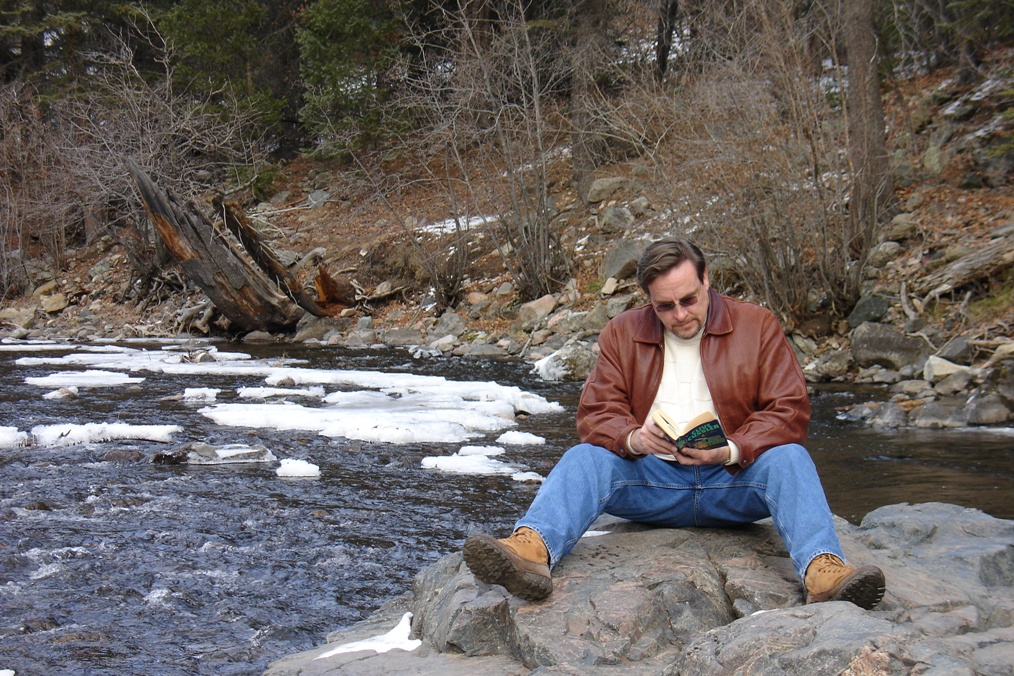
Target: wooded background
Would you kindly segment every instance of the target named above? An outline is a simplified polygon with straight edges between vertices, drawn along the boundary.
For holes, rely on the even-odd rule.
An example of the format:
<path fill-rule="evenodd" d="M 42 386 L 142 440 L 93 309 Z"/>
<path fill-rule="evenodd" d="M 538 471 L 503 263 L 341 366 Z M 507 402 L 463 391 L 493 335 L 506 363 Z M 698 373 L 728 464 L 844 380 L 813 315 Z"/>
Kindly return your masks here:
<path fill-rule="evenodd" d="M 371 159 L 397 148 L 406 180 L 427 180 L 445 193 L 463 222 L 477 214 L 496 216 L 487 228 L 524 298 L 536 298 L 568 281 L 572 257 L 560 238 L 550 192 L 550 164 L 563 153 L 568 157 L 573 184 L 583 200 L 598 167 L 637 158 L 648 170 L 640 178 L 676 214 L 694 214 L 694 236 L 738 266 L 739 282 L 783 317 L 813 314 L 813 288 L 822 290 L 822 311 L 840 315 L 855 304 L 866 257 L 895 208 L 881 100 L 896 79 L 948 65 L 969 82 L 979 78 L 982 55 L 1014 39 L 1014 13 L 1009 0 L 560 0 L 555 2 L 410 0 L 153 0 L 144 4 L 93 0 L 3 0 L 0 26 L 0 298 L 26 291 L 21 268 L 26 258 L 45 258 L 58 267 L 67 246 L 109 233 L 119 238 L 141 280 L 152 280 L 166 264 L 166 253 L 142 213 L 125 164 L 130 158 L 167 190 L 191 200 L 211 189 L 263 200 L 276 172 L 274 161 L 300 153 L 360 167 L 365 175 L 384 182 Z M 441 305 L 451 305 L 460 292 L 464 266 L 452 257 L 429 270 Z"/>

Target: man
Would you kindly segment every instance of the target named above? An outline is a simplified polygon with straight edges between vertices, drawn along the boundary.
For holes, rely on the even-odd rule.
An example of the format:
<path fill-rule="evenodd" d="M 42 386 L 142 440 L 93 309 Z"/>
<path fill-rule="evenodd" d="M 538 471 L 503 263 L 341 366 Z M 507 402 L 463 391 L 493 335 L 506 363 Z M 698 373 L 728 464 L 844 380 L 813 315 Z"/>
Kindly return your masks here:
<path fill-rule="evenodd" d="M 638 282 L 650 303 L 615 317 L 599 335 L 600 356 L 585 384 L 577 412 L 577 429 L 582 443 L 568 450 L 551 472 L 511 537 L 498 540 L 483 534 L 470 536 L 462 549 L 466 563 L 479 581 L 500 585 L 525 600 L 540 600 L 552 592 L 550 567 L 556 565 L 602 512 L 636 521 L 666 527 L 716 527 L 753 522 L 771 516 L 811 602 L 845 599 L 869 610 L 881 600 L 885 587 L 883 572 L 872 566 L 854 568 L 845 564 L 829 508 L 813 462 L 803 446 L 811 413 L 804 376 L 774 314 L 759 306 L 725 297 L 711 290 L 703 253 L 684 239 L 667 239 L 650 244 L 639 259 Z M 659 407 L 681 426 L 704 412 L 716 414 L 728 438 L 728 444 L 711 450 L 677 449 L 649 415 Z"/>

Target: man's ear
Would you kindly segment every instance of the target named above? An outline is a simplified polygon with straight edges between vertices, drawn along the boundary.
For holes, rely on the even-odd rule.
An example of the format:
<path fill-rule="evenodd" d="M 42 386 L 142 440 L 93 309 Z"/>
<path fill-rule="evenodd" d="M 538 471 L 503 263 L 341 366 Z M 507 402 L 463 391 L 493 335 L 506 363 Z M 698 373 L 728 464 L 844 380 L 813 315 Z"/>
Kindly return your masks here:
<path fill-rule="evenodd" d="M 706 291 L 710 288 L 710 284 L 707 269 L 703 273 L 702 283 L 703 287 Z"/>

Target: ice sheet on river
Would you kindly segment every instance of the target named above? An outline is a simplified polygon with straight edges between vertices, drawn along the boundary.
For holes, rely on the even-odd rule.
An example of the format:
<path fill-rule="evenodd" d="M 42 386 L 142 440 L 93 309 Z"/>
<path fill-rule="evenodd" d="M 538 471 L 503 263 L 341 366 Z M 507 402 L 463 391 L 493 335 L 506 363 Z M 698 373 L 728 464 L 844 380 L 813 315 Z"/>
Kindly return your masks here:
<path fill-rule="evenodd" d="M 260 360 L 243 353 L 222 352 L 211 345 L 192 350 L 170 345 L 160 350 L 120 347 L 80 349 L 62 356 L 32 356 L 19 358 L 16 363 L 23 366 L 88 367 L 131 372 L 145 371 L 188 376 L 254 376 L 263 378 L 267 388 L 238 388 L 237 393 L 241 399 L 281 396 L 323 397 L 321 405 L 301 405 L 286 401 L 258 401 L 226 402 L 216 398 L 215 403 L 198 410 L 218 425 L 312 431 L 328 437 L 340 437 L 362 441 L 394 443 L 455 443 L 514 427 L 517 414 L 538 414 L 563 411 L 561 405 L 519 388 L 487 381 L 455 381 L 439 376 L 359 370 L 314 369 L 295 366 L 300 360 L 281 358 Z M 63 371 L 41 378 L 32 378 L 32 384 L 89 386 L 81 373 Z M 323 396 L 324 386 L 338 390 Z M 100 372 L 85 370 L 95 379 Z"/>

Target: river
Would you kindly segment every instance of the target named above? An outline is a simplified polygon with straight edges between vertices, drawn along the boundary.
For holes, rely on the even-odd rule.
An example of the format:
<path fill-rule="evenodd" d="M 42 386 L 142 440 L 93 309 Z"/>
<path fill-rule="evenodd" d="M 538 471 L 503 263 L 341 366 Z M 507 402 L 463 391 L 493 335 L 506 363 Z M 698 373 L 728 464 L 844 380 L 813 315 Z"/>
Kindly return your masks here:
<path fill-rule="evenodd" d="M 507 387 L 490 396 L 559 404 L 519 415 L 514 430 L 545 443 L 503 444 L 498 459 L 516 471 L 545 475 L 574 438 L 573 417 L 579 384 L 542 382 L 520 361 L 464 360 L 392 350 L 347 350 L 289 345 L 255 347 L 219 344 L 210 351 L 252 357 L 241 364 L 265 364 L 264 369 L 146 369 L 137 364 L 169 350 L 184 351 L 198 363 L 207 346 L 134 343 L 123 346 L 96 346 L 97 351 L 126 349 L 134 366 L 54 361 L 82 353 L 79 347 L 0 345 L 0 429 L 7 429 L 7 446 L 0 445 L 0 667 L 19 674 L 258 674 L 279 657 L 323 644 L 327 633 L 362 619 L 386 600 L 407 592 L 417 571 L 458 548 L 469 532 L 505 534 L 539 487 L 506 473 L 490 475 L 460 474 L 423 467 L 424 459 L 458 454 L 469 443 L 492 449 L 501 430 L 474 431 L 485 419 L 479 411 L 468 440 L 448 442 L 374 438 L 369 430 L 393 427 L 418 396 L 433 401 L 459 383 L 495 383 Z M 835 407 L 886 396 L 884 391 L 826 387 L 816 389 L 809 444 L 834 512 L 855 523 L 877 506 L 902 502 L 942 501 L 978 508 L 1000 518 L 1014 518 L 1014 435 L 1008 430 L 877 431 L 836 419 Z M 267 382 L 280 388 L 322 387 L 331 396 L 350 401 L 347 439 L 333 424 L 323 433 L 298 422 L 308 409 L 334 407 L 311 393 L 269 396 L 275 408 L 254 408 L 242 423 L 224 424 L 222 416 L 243 388 L 264 387 Z M 277 458 L 300 460 L 319 469 L 319 476 L 279 477 L 278 462 L 202 465 L 151 462 L 198 440 L 217 446 L 264 446 Z M 93 425 L 176 426 L 163 442 L 121 438 L 73 443 L 73 435 Z M 103 370 L 142 381 L 98 386 L 98 374 L 72 398 L 45 398 L 49 376 Z M 502 405 L 471 392 L 462 406 L 493 407 Z M 364 383 L 368 373 L 383 374 L 405 388 Z M 276 384 L 264 375 L 275 369 L 296 369 Z M 409 430 L 422 440 L 427 421 L 418 417 Z M 291 404 L 280 421 L 271 416 L 285 400 Z M 454 418 L 452 407 L 433 414 L 433 418 Z M 335 375 L 350 371 L 360 374 L 356 383 Z M 11 435 L 26 434 L 27 443 L 10 443 Z M 450 384 L 428 391 L 442 377 Z"/>

